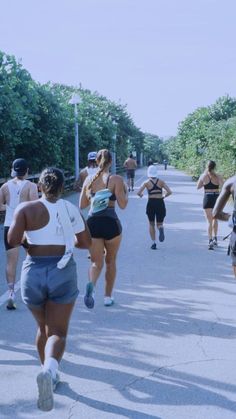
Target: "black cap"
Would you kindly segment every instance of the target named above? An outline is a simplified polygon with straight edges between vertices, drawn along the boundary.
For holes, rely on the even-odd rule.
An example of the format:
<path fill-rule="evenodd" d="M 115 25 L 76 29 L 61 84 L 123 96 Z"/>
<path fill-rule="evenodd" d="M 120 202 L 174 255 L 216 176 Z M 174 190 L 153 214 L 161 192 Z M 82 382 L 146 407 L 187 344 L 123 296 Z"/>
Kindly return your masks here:
<path fill-rule="evenodd" d="M 26 174 L 28 167 L 26 160 L 22 158 L 17 158 L 19 159 L 14 160 L 12 166 L 12 170 L 11 175 L 12 177 L 19 176 L 24 176 Z"/>

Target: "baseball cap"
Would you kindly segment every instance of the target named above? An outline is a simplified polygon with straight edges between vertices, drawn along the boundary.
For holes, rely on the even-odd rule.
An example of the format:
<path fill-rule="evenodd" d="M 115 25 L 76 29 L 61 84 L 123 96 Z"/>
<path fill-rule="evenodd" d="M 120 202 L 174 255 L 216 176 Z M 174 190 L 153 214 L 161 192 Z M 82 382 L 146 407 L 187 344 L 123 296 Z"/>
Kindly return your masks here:
<path fill-rule="evenodd" d="M 93 151 L 94 152 L 89 152 L 88 155 L 88 160 L 96 160 L 97 154 L 97 152 Z"/>
<path fill-rule="evenodd" d="M 25 159 L 21 158 L 17 158 L 19 159 L 14 160 L 12 166 L 11 176 L 13 177 L 18 176 L 24 176 L 26 174 L 28 167 L 28 165 Z"/>

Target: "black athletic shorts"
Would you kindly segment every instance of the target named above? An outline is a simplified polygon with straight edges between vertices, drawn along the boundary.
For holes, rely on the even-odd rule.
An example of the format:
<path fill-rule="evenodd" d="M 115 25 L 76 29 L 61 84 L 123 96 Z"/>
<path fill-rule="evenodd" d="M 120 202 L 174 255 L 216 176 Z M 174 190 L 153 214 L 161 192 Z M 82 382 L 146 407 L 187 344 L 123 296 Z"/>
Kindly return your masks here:
<path fill-rule="evenodd" d="M 219 193 L 217 192 L 213 192 L 211 193 L 206 193 L 204 194 L 203 203 L 203 209 L 213 209 L 215 205 L 217 199 L 219 195 Z"/>
<path fill-rule="evenodd" d="M 133 169 L 127 169 L 127 179 L 134 179 L 135 175 L 135 170 Z"/>
<path fill-rule="evenodd" d="M 162 223 L 166 215 L 166 210 L 164 200 L 159 198 L 156 199 L 154 198 L 150 199 L 149 198 L 146 208 L 146 213 L 150 222 L 154 222 L 156 220 L 157 223 Z"/>
<path fill-rule="evenodd" d="M 8 244 L 7 237 L 8 232 L 10 227 L 8 226 L 4 226 L 4 241 L 5 249 L 6 251 L 12 249 L 14 248 Z"/>
<path fill-rule="evenodd" d="M 120 235 L 122 231 L 122 227 L 120 222 L 118 218 L 115 218 L 107 216 L 98 216 L 92 215 L 94 216 L 90 216 L 87 220 L 87 224 L 92 238 L 101 238 L 105 240 L 110 240 Z"/>

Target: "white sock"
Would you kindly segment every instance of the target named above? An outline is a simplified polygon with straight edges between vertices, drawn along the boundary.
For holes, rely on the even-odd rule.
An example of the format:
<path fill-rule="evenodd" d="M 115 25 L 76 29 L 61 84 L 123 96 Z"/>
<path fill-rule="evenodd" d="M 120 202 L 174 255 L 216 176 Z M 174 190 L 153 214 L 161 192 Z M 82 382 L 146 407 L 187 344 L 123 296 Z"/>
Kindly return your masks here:
<path fill-rule="evenodd" d="M 52 357 L 47 357 L 49 358 L 46 358 L 44 363 L 43 370 L 45 372 L 49 370 L 51 371 L 52 377 L 54 379 L 55 379 L 57 370 L 59 365 L 57 360 L 56 359 Z"/>

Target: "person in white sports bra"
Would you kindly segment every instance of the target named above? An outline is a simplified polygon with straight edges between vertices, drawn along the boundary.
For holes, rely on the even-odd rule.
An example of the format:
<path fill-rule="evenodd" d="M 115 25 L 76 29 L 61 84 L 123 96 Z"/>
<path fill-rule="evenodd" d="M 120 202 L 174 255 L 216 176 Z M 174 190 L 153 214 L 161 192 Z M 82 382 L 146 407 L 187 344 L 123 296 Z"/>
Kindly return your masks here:
<path fill-rule="evenodd" d="M 6 278 L 8 286 L 8 292 L 9 292 L 6 309 L 11 310 L 16 308 L 15 299 L 15 293 L 14 289 L 15 285 L 17 264 L 19 253 L 19 248 L 12 248 L 7 241 L 7 234 L 12 221 L 14 212 L 18 204 L 21 202 L 36 200 L 38 197 L 38 192 L 37 185 L 26 179 L 28 172 L 28 165 L 25 159 L 19 158 L 13 161 L 11 175 L 14 179 L 9 180 L 3 184 L 0 190 L 0 205 L 6 211 L 4 225 L 4 241 L 6 253 Z"/>
<path fill-rule="evenodd" d="M 18 246 L 23 244 L 27 251 L 27 255 L 22 267 L 21 278 L 21 292 L 22 298 L 36 320 L 38 327 L 36 342 L 39 357 L 43 368 L 37 377 L 38 390 L 39 394 L 38 401 L 38 407 L 45 412 L 53 409 L 53 391 L 59 382 L 58 365 L 64 353 L 70 317 L 78 294 L 76 264 L 73 258 L 73 247 L 84 248 L 89 248 L 91 244 L 90 234 L 77 207 L 69 202 L 60 198 L 64 184 L 64 177 L 62 171 L 56 168 L 47 168 L 42 173 L 39 180 L 39 185 L 42 192 L 42 198 L 35 201 L 20 204 L 15 212 L 13 221 L 8 232 L 8 241 L 11 246 Z"/>

